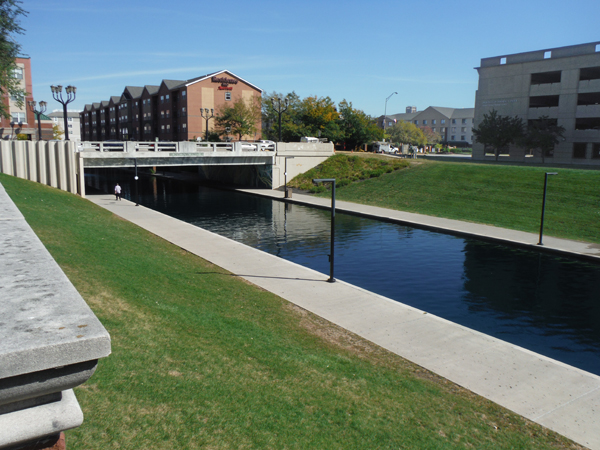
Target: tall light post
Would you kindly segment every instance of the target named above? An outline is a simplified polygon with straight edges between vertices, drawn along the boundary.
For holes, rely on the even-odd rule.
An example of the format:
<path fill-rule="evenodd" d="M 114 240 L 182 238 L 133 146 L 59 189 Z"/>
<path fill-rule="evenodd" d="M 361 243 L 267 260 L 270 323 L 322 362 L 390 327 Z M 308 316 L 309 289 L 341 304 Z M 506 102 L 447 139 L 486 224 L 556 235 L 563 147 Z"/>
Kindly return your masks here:
<path fill-rule="evenodd" d="M 547 186 L 548 176 L 551 175 L 556 175 L 559 173 L 553 172 L 549 172 L 551 173 L 546 172 L 545 175 L 544 187 L 543 196 L 542 210 L 541 217 L 541 221 L 539 237 L 539 241 L 537 245 L 543 245 L 542 241 L 543 233 L 544 220 L 545 210 L 546 196 Z"/>
<path fill-rule="evenodd" d="M 201 116 L 206 120 L 205 135 L 205 141 L 208 141 L 208 124 L 210 119 L 214 117 L 214 109 L 210 109 L 210 116 L 209 113 L 209 109 L 207 108 L 200 108 Z"/>
<path fill-rule="evenodd" d="M 278 114 L 278 123 L 279 137 L 278 142 L 282 142 L 282 138 L 281 121 L 282 113 L 286 111 L 289 107 L 289 97 L 282 98 L 278 96 L 271 98 L 272 105 L 274 109 Z"/>
<path fill-rule="evenodd" d="M 61 84 L 56 86 L 52 85 L 51 88 L 53 96 L 55 100 L 63 105 L 64 123 L 65 140 L 69 140 L 68 126 L 67 109 L 67 104 L 75 100 L 77 87 L 68 85 L 65 89 L 66 95 L 67 95 L 66 99 L 63 99 L 62 90 L 63 88 Z"/>
<path fill-rule="evenodd" d="M 40 101 L 39 104 L 39 110 L 36 109 L 36 106 L 37 102 L 35 101 L 30 101 L 29 100 L 28 105 L 31 111 L 37 116 L 38 126 L 38 141 L 42 140 L 41 139 L 41 114 L 45 113 L 46 111 L 47 103 L 44 101 Z"/>
<path fill-rule="evenodd" d="M 334 252 L 335 230 L 335 198 L 336 178 L 330 178 L 328 179 L 312 179 L 313 184 L 317 185 L 321 183 L 332 183 L 332 192 L 331 215 L 330 253 L 329 257 L 330 269 L 330 276 L 327 282 L 335 282 L 334 273 Z"/>
<path fill-rule="evenodd" d="M 290 157 L 286 156 L 284 158 L 285 163 L 284 172 L 284 198 L 291 198 L 291 194 L 288 190 L 287 183 L 287 160 L 290 159 L 294 159 L 294 157 Z"/>
<path fill-rule="evenodd" d="M 396 92 L 394 92 L 391 94 L 386 98 L 385 105 L 384 113 L 383 126 L 384 135 L 385 135 L 385 131 L 387 115 L 387 104 L 388 100 L 394 95 L 399 93 Z"/>

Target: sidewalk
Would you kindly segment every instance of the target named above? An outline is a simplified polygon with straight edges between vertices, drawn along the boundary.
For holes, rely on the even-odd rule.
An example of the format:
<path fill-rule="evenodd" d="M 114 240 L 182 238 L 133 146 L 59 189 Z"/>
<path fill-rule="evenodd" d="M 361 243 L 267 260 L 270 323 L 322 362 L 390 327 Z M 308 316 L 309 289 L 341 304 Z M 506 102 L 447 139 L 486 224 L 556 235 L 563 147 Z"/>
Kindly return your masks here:
<path fill-rule="evenodd" d="M 336 200 L 336 211 L 350 213 L 367 217 L 381 219 L 419 228 L 465 236 L 471 236 L 488 240 L 498 241 L 532 249 L 578 256 L 585 259 L 600 260 L 600 245 L 543 235 L 543 246 L 538 246 L 539 234 L 525 232 L 468 222 L 394 210 Z M 323 198 L 307 195 L 292 193 L 292 198 L 285 200 L 294 203 L 327 208 L 331 208 L 331 199 Z M 283 191 L 259 189 L 238 189 L 239 192 L 279 199 L 284 199 Z"/>
<path fill-rule="evenodd" d="M 192 253 L 197 255 L 283 298 L 383 347 L 527 418 L 568 437 L 582 445 L 600 450 L 600 377 L 569 366 L 356 287 L 341 281 L 326 283 L 328 276 L 228 239 L 125 200 L 116 203 L 112 195 L 88 196 L 90 201 Z M 328 204 L 330 200 L 309 198 L 323 206 Z M 377 209 L 382 212 L 395 216 L 395 212 Z M 293 195 L 295 202 L 306 196 Z M 274 196 L 283 193 L 267 191 Z M 481 226 L 466 224 L 474 229 Z M 409 220 L 403 215 L 401 220 Z M 339 206 L 349 207 L 347 203 Z"/>

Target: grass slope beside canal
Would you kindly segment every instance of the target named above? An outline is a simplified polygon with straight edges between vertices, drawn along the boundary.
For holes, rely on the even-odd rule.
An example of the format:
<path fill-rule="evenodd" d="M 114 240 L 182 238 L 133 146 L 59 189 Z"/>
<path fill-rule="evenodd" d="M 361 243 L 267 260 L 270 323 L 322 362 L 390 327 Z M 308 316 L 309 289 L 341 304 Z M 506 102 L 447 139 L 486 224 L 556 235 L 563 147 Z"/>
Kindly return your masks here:
<path fill-rule="evenodd" d="M 292 180 L 288 185 L 310 190 L 310 179 L 315 178 L 331 177 L 337 179 L 342 185 L 336 192 L 337 199 L 387 208 L 485 224 L 529 232 L 539 232 L 544 179 L 544 172 L 558 172 L 557 176 L 549 177 L 544 228 L 544 234 L 559 237 L 589 242 L 600 243 L 600 170 L 563 169 L 454 162 L 414 161 L 400 170 L 390 169 L 391 165 L 372 170 L 370 160 L 399 161 L 386 156 L 370 154 L 339 154 L 330 158 L 320 166 Z M 357 177 L 355 173 L 363 173 L 368 176 Z"/>
<path fill-rule="evenodd" d="M 362 449 L 389 448 L 416 449 L 474 448 L 483 449 L 580 448 L 563 438 L 291 305 L 276 296 L 255 287 L 74 195 L 1 174 L 0 181 L 35 231 L 108 330 L 112 338 L 113 355 L 101 360 L 94 376 L 76 391 L 85 415 L 84 425 L 67 433 L 68 449 L 209 449 L 269 448 Z"/>

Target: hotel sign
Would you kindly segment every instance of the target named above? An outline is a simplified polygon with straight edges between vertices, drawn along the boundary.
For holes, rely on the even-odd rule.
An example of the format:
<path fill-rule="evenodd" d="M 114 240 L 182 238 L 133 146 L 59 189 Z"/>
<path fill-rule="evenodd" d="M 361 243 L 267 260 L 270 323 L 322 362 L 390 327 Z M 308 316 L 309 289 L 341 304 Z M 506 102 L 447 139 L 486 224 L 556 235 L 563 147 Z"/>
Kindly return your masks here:
<path fill-rule="evenodd" d="M 213 83 L 219 83 L 222 85 L 218 87 L 218 90 L 233 90 L 232 86 L 228 86 L 231 84 L 237 84 L 238 82 L 239 81 L 231 78 L 223 77 L 218 77 L 214 76 L 210 78 Z"/>

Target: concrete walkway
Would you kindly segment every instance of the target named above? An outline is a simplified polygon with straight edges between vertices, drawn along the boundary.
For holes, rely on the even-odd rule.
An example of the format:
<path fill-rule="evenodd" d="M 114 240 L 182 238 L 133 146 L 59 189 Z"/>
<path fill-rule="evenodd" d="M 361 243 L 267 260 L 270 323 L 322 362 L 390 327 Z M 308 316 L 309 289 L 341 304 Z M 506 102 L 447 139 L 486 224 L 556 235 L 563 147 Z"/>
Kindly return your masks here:
<path fill-rule="evenodd" d="M 572 439 L 582 445 L 600 450 L 600 377 L 553 360 L 362 289 L 344 282 L 328 283 L 326 275 L 236 242 L 125 200 L 116 203 L 112 195 L 88 196 L 92 202 L 188 251 L 197 255 L 277 295 L 456 383 L 521 415 Z M 466 224 L 478 235 L 484 232 L 481 226 Z M 312 199 L 317 203 L 323 199 Z"/>

